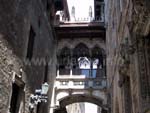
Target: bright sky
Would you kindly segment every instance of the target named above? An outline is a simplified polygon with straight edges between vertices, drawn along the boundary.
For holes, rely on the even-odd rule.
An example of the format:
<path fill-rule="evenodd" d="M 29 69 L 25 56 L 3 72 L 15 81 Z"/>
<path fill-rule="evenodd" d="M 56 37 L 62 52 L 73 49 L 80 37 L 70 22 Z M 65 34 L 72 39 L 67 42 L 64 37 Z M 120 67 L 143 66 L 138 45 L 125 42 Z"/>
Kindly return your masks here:
<path fill-rule="evenodd" d="M 85 103 L 85 113 L 97 113 L 97 105 L 90 103 Z"/>
<path fill-rule="evenodd" d="M 67 0 L 69 9 L 69 13 L 71 14 L 71 10 L 73 5 L 75 8 L 75 17 L 78 18 L 87 18 L 89 15 L 89 8 L 91 5 L 93 12 L 92 10 L 93 14 L 94 17 L 94 0 Z"/>

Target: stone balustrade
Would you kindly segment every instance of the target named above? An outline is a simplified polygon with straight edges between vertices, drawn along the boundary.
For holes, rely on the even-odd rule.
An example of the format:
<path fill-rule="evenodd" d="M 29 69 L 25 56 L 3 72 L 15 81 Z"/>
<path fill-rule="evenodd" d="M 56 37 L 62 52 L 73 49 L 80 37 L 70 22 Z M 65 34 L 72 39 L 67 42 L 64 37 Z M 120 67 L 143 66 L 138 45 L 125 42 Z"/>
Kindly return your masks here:
<path fill-rule="evenodd" d="M 67 76 L 69 75 L 64 75 L 62 76 L 57 76 L 56 78 L 55 87 L 58 89 L 71 89 L 69 88 L 74 89 L 86 89 L 90 88 L 97 89 L 102 89 L 106 88 L 107 84 L 106 79 L 106 77 L 101 77 L 103 78 L 99 77 L 95 77 L 97 78 L 91 77 L 87 77 L 83 75 L 75 75 Z"/>

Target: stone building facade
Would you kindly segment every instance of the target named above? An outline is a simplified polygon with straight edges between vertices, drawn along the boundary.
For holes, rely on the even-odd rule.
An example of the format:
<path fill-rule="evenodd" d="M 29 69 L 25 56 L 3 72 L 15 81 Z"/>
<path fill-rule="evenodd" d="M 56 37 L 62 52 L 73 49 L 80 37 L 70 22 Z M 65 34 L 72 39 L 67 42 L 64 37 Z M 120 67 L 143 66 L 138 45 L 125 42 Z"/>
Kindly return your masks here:
<path fill-rule="evenodd" d="M 150 12 L 150 4 L 149 0 L 104 0 L 105 4 L 105 29 L 104 27 L 104 20 L 97 24 L 91 22 L 90 25 L 83 27 L 83 23 L 79 26 L 72 26 L 67 28 L 70 28 L 66 30 L 66 26 L 59 28 L 60 21 L 56 22 L 57 18 L 56 11 L 64 10 L 64 17 L 70 18 L 66 1 L 56 0 L 0 0 L 0 113 L 29 113 L 30 93 L 34 94 L 35 90 L 41 88 L 42 83 L 46 82 L 50 85 L 48 97 L 48 103 L 40 103 L 34 109 L 36 113 L 48 113 L 49 111 L 51 100 L 54 80 L 56 76 L 56 71 L 57 49 L 61 49 L 65 45 L 71 48 L 80 42 L 87 43 L 89 48 L 93 48 L 95 43 L 100 46 L 106 51 L 106 61 L 105 65 L 107 69 L 108 93 L 108 100 L 110 111 L 110 113 L 150 113 L 150 51 L 149 53 L 150 47 Z M 106 29 L 106 38 L 105 35 L 105 31 Z M 56 35 L 54 32 L 56 29 Z M 75 35 L 71 33 L 77 33 Z M 60 43 L 60 46 L 56 45 Z M 55 112 L 60 112 L 61 110 Z M 64 112 L 66 112 L 65 108 Z"/>
<path fill-rule="evenodd" d="M 35 89 L 39 89 L 44 82 L 48 82 L 50 86 L 49 91 L 49 97 L 51 97 L 51 91 L 53 86 L 53 82 L 56 74 L 55 73 L 55 53 L 55 42 L 51 25 L 50 20 L 50 9 L 49 5 L 51 4 L 51 0 L 1 0 L 0 3 L 0 113 L 29 113 L 29 109 L 30 93 L 35 94 Z M 50 99 L 47 104 L 42 103 L 37 106 L 36 112 L 39 113 L 48 112 L 49 104 Z"/>
<path fill-rule="evenodd" d="M 143 1 L 137 0 L 107 0 L 105 4 L 106 4 L 106 31 L 107 63 L 107 69 L 108 89 L 109 93 L 108 95 L 110 102 L 109 102 L 111 110 L 111 113 L 150 113 L 150 77 L 149 68 L 150 70 L 149 63 L 150 65 L 149 58 L 149 49 L 150 45 L 149 41 L 150 25 L 150 19 L 149 6 L 150 2 L 146 0 L 141 0 Z"/>

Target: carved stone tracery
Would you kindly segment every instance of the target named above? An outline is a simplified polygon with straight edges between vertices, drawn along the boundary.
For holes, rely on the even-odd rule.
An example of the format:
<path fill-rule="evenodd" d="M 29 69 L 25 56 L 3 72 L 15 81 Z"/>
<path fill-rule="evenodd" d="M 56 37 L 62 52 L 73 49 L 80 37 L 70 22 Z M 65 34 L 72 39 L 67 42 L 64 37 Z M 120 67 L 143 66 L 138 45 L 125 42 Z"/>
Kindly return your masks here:
<path fill-rule="evenodd" d="M 150 11 L 149 7 L 147 7 L 147 3 L 146 0 L 133 0 L 133 4 L 132 17 L 132 21 L 130 23 L 130 29 L 132 32 L 136 32 L 136 33 L 144 36 L 147 35 L 150 30 L 150 15 L 149 11 Z"/>
<path fill-rule="evenodd" d="M 130 74 L 128 74 L 129 72 L 130 59 L 130 55 L 134 54 L 135 50 L 136 49 L 132 46 L 134 45 L 129 45 L 128 38 L 125 38 L 124 43 L 123 41 L 120 45 L 120 51 L 119 49 L 120 55 L 119 70 L 119 74 L 125 76 Z"/>

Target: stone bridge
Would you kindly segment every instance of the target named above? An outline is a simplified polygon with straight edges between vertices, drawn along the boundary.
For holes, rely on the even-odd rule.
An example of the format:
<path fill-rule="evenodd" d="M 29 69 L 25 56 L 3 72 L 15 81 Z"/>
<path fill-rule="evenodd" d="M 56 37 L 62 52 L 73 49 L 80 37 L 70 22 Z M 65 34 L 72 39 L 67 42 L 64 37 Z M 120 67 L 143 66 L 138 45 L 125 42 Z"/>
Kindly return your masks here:
<path fill-rule="evenodd" d="M 53 93 L 53 101 L 50 112 L 53 113 L 53 110 L 51 109 L 58 108 L 63 108 L 70 104 L 78 102 L 87 102 L 95 104 L 107 110 L 107 94 L 106 89 L 107 85 L 106 78 L 105 76 L 97 77 L 90 77 L 83 74 L 79 75 L 73 75 L 70 71 L 70 74 L 68 75 L 60 75 L 60 70 L 58 70 L 54 88 Z M 98 69 L 99 73 L 104 75 L 105 73 L 104 69 Z M 84 72 L 85 74 L 85 69 Z M 83 71 L 82 69 L 81 71 Z M 87 69 L 86 71 L 88 71 Z"/>

